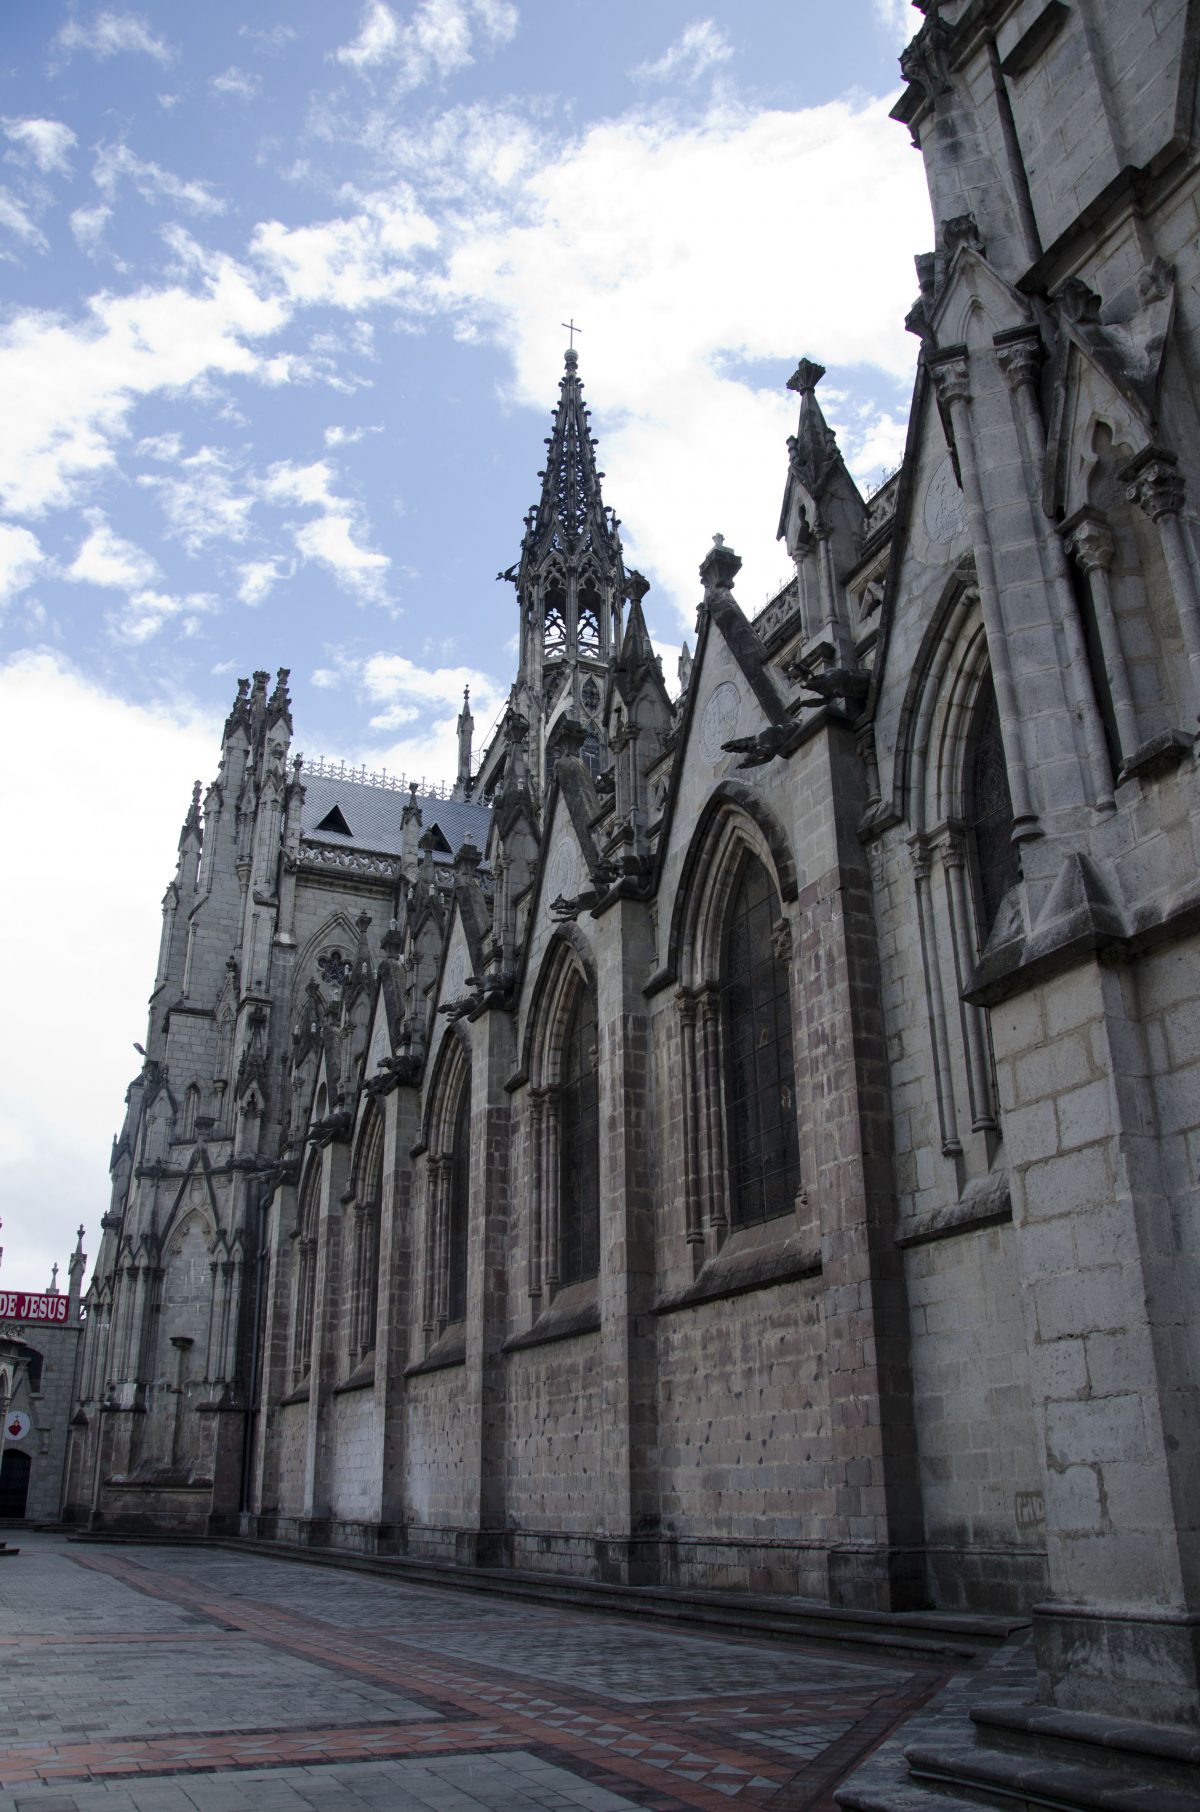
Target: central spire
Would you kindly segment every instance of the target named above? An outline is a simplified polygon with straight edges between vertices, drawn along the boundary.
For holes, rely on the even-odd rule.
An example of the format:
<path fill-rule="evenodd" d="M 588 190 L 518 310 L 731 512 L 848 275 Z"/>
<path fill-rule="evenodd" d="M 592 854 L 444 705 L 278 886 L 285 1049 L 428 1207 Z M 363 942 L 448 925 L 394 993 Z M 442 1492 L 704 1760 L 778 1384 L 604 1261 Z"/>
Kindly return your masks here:
<path fill-rule="evenodd" d="M 620 559 L 615 520 L 603 503 L 600 482 L 603 474 L 597 470 L 589 412 L 583 400 L 582 387 L 578 373 L 579 355 L 572 345 L 564 354 L 565 371 L 560 383 L 560 397 L 546 445 L 549 449 L 539 502 L 526 520 L 533 532 L 536 555 L 542 555 L 550 545 L 567 556 L 595 549 L 610 558 Z"/>
<path fill-rule="evenodd" d="M 603 749 L 600 706 L 609 669 L 621 645 L 626 582 L 616 515 L 604 504 L 590 421 L 579 375 L 579 355 L 572 344 L 564 353 L 564 369 L 550 433 L 539 501 L 526 515 L 520 561 L 504 575 L 516 584 L 520 613 L 520 663 L 513 701 L 530 726 L 529 757 L 547 779 L 546 746 L 559 719 L 570 718 L 582 727 L 586 743 L 599 762 Z"/>

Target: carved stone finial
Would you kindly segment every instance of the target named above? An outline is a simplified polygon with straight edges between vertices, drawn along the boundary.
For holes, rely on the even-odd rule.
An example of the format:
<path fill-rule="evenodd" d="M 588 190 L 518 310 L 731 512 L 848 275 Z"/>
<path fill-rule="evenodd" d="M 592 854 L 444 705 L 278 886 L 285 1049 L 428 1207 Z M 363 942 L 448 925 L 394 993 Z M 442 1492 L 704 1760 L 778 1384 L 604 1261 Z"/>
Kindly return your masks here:
<path fill-rule="evenodd" d="M 724 537 L 719 534 L 713 536 L 713 545 L 698 571 L 707 597 L 716 592 L 728 592 L 732 589 L 733 581 L 742 564 L 740 557 L 730 548 L 725 545 Z"/>
<path fill-rule="evenodd" d="M 977 222 L 973 213 L 967 212 L 947 219 L 942 226 L 942 240 L 945 251 L 951 257 L 960 246 L 966 246 L 982 254 L 984 246 Z"/>
<path fill-rule="evenodd" d="M 1101 298 L 1080 279 L 1073 277 L 1064 284 L 1054 299 L 1062 316 L 1070 323 L 1082 325 L 1098 325 L 1101 305 Z"/>
<path fill-rule="evenodd" d="M 953 86 L 949 74 L 947 47 L 948 28 L 938 15 L 936 7 L 926 7 L 926 22 L 901 54 L 899 60 L 901 71 L 907 81 L 919 89 L 926 103 L 933 103 L 938 96 L 951 92 Z"/>
<path fill-rule="evenodd" d="M 799 362 L 796 371 L 787 382 L 788 389 L 799 393 L 802 397 L 813 392 L 826 373 L 826 367 L 804 356 Z"/>

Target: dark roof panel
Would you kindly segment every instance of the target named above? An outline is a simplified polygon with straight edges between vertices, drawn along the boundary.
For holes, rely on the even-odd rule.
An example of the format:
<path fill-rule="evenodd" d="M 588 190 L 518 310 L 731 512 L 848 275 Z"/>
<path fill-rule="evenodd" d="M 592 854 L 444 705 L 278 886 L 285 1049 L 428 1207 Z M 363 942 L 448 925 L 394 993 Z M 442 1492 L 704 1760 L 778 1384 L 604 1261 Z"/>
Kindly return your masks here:
<path fill-rule="evenodd" d="M 401 817 L 412 796 L 407 789 L 385 787 L 351 779 L 333 779 L 302 772 L 300 777 L 306 793 L 301 815 L 301 835 L 311 840 L 330 843 L 340 848 L 349 845 L 372 853 L 395 855 L 402 853 Z M 435 846 L 435 860 L 450 860 L 469 836 L 482 854 L 488 834 L 491 808 L 477 801 L 417 793 L 415 801 L 422 814 L 422 830 L 436 826 L 450 854 Z M 343 830 L 336 820 L 339 816 L 347 829 Z"/>

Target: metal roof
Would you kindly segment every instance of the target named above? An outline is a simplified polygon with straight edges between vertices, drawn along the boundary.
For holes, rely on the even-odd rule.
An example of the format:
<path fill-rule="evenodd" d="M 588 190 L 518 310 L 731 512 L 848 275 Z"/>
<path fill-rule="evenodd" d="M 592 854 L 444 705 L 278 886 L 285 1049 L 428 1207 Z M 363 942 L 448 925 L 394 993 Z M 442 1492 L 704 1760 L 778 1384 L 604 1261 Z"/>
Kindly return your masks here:
<path fill-rule="evenodd" d="M 413 796 L 409 791 L 348 779 L 320 777 L 301 772 L 305 793 L 301 814 L 302 837 L 338 848 L 355 848 L 379 854 L 398 855 L 403 851 L 401 817 Z M 414 799 L 422 814 L 422 833 L 436 825 L 449 845 L 452 857 L 469 837 L 483 854 L 490 820 L 490 807 L 474 800 L 417 793 Z M 317 828 L 336 807 L 349 827 L 349 835 Z M 435 861 L 452 859 L 435 850 Z"/>

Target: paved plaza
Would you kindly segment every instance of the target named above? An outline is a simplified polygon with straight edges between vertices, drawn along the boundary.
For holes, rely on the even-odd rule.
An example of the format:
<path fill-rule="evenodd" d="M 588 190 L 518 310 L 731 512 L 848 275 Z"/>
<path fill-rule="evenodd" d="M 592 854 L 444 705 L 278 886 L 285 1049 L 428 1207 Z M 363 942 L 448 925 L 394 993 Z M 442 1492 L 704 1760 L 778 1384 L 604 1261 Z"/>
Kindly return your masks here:
<path fill-rule="evenodd" d="M 746 1640 L 543 1605 L 218 1549 L 83 1544 L 21 1532 L 21 1553 L 0 1568 L 0 1812 L 325 1812 L 427 1808 L 442 1812 L 517 1812 L 527 1807 L 608 1812 L 743 1807 L 834 1812 L 833 1789 L 867 1753 L 943 1683 L 945 1674 L 909 1660 L 862 1658 L 823 1645 Z"/>

